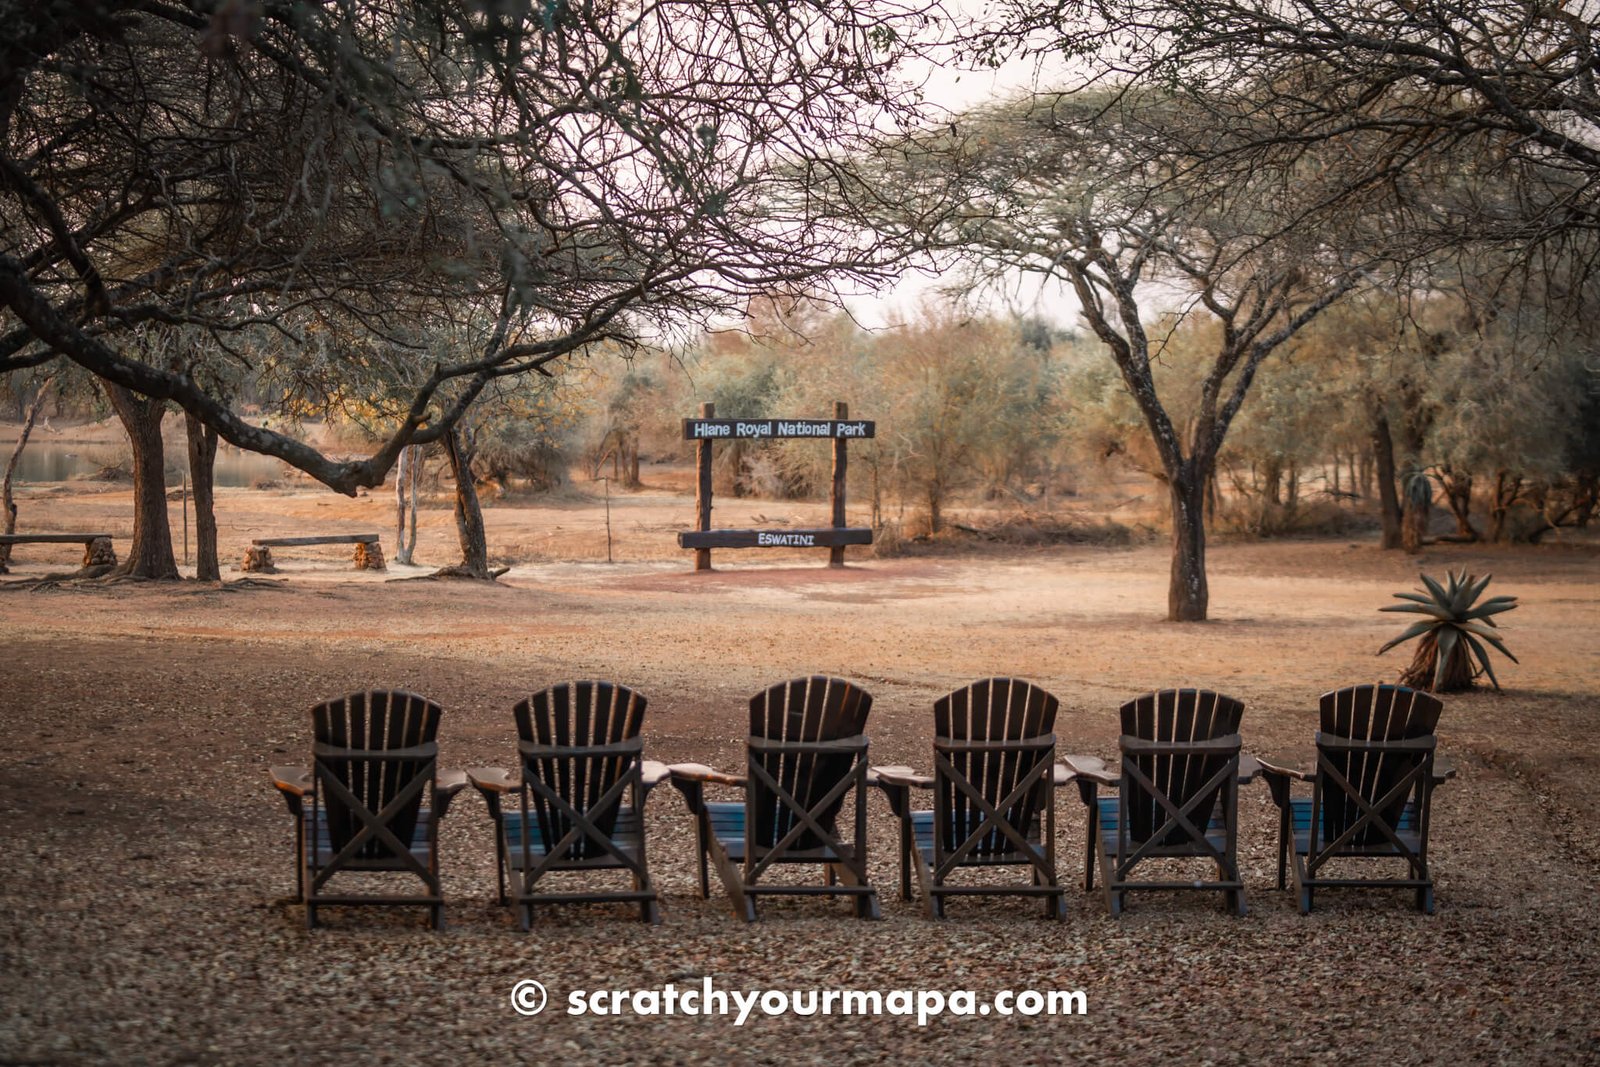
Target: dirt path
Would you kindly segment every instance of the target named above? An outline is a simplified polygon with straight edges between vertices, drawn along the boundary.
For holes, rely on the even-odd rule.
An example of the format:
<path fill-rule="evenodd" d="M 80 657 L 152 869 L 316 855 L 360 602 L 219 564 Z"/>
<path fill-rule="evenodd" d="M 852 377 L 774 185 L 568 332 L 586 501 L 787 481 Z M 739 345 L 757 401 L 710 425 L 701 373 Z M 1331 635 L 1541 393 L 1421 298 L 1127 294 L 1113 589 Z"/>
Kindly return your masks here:
<path fill-rule="evenodd" d="M 1422 919 L 1393 893 L 1335 893 L 1307 920 L 1273 886 L 1275 818 L 1260 786 L 1246 791 L 1241 834 L 1253 916 L 1230 921 L 1208 900 L 1137 896 L 1123 921 L 1105 919 L 1097 897 L 1072 893 L 1070 921 L 1054 927 L 1017 902 L 958 904 L 942 927 L 895 898 L 894 827 L 880 799 L 871 800 L 872 874 L 884 891 L 885 923 L 860 925 L 838 904 L 778 903 L 751 929 L 695 896 L 691 823 L 669 789 L 648 810 L 654 870 L 666 893 L 664 926 L 648 930 L 604 906 L 545 912 L 527 937 L 493 903 L 492 840 L 480 800 L 465 796 L 443 828 L 450 931 L 433 936 L 409 913 L 331 912 L 331 928 L 308 937 L 291 906 L 290 824 L 265 782 L 266 764 L 305 760 L 308 705 L 330 694 L 381 684 L 423 690 L 449 709 L 441 745 L 446 765 L 505 764 L 513 754 L 508 706 L 531 689 L 568 677 L 613 676 L 651 696 L 646 746 L 655 759 L 737 765 L 743 698 L 772 680 L 816 670 L 855 678 L 875 693 L 873 761 L 929 764 L 928 702 L 943 691 L 987 673 L 1027 675 L 1063 698 L 1062 748 L 1110 755 L 1116 701 L 1164 683 L 1212 686 L 1247 700 L 1246 746 L 1263 750 L 1309 740 L 1317 693 L 1337 683 L 1393 676 L 1402 660 L 1371 655 L 1395 624 L 1373 610 L 1409 581 L 1415 564 L 1341 542 L 1219 547 L 1212 555 L 1214 623 L 1180 627 L 1158 622 L 1165 562 L 1159 549 L 1054 550 L 975 560 L 873 560 L 845 569 L 740 566 L 697 577 L 681 561 L 519 566 L 502 585 L 346 582 L 338 564 L 308 564 L 278 585 L 227 589 L 130 585 L 1 592 L 0 799 L 9 826 L 0 973 L 0 1061 L 125 1063 L 476 1060 L 710 1062 L 1067 1061 L 1115 1056 L 1129 1062 L 1351 1059 L 1409 1062 L 1572 1062 L 1600 1060 L 1600 918 L 1595 914 L 1594 697 L 1600 689 L 1600 566 L 1592 549 L 1434 554 L 1424 565 L 1492 568 L 1525 606 L 1508 619 L 1507 693 L 1451 699 L 1441 734 L 1465 769 L 1438 797 L 1433 847 L 1441 911 Z M 707 975 L 726 988 L 1085 989 L 1088 1017 L 1037 1019 L 759 1018 L 738 1029 L 730 1019 L 515 1017 L 505 999 L 514 980 L 539 977 L 559 1002 L 568 990 L 698 983 Z M 1067 882 L 1081 878 L 1082 820 L 1074 791 L 1059 798 L 1058 866 Z M 1397 1020 L 1395 1034 L 1372 1024 L 1373 1004 Z"/>

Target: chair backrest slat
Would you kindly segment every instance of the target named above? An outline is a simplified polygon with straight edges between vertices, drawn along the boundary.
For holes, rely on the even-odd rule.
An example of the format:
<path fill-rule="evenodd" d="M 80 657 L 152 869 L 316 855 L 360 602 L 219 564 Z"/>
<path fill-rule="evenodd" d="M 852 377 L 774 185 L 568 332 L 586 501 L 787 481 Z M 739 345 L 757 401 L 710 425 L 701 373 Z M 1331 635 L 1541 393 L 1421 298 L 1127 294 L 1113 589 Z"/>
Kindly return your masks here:
<path fill-rule="evenodd" d="M 1204 689 L 1168 689 L 1141 695 L 1120 708 L 1122 733 L 1142 740 L 1178 745 L 1214 740 L 1238 733 L 1244 705 L 1235 698 Z M 1233 757 L 1211 753 L 1145 754 L 1129 757 L 1145 776 L 1180 809 Z M 1128 813 L 1128 833 L 1131 840 L 1143 843 L 1168 821 L 1167 814 L 1146 790 L 1124 790 Z M 1210 821 L 1222 788 L 1214 786 L 1193 810 L 1189 818 L 1202 831 Z M 1179 826 L 1169 832 L 1162 844 L 1179 845 L 1189 839 Z"/>
<path fill-rule="evenodd" d="M 391 760 L 372 758 L 386 751 L 435 745 L 441 708 L 418 694 L 402 691 L 378 690 L 352 694 L 316 705 L 313 709 L 313 733 L 318 744 L 342 751 L 336 756 L 318 757 L 321 769 L 337 778 L 369 812 L 379 813 L 420 775 L 434 773 L 435 760 L 431 755 L 417 759 Z M 334 851 L 342 849 L 362 827 L 362 821 L 336 798 L 323 796 L 329 834 Z M 422 800 L 421 792 L 388 822 L 388 827 L 402 843 L 411 841 Z M 356 854 L 361 860 L 387 857 L 392 850 L 374 836 L 363 843 Z"/>
<path fill-rule="evenodd" d="M 647 704 L 646 697 L 625 686 L 599 680 L 558 684 L 518 702 L 513 711 L 520 741 L 529 746 L 569 748 L 619 747 L 638 738 Z M 523 753 L 522 765 L 524 779 L 537 780 L 592 820 L 599 832 L 610 834 L 614 829 L 624 796 L 598 811 L 599 803 L 640 758 L 636 745 L 630 750 L 599 754 Z M 529 801 L 544 840 L 552 847 L 571 830 L 572 819 L 545 797 L 534 792 Z M 583 859 L 606 854 L 601 845 L 585 834 L 573 845 L 568 858 Z"/>
<path fill-rule="evenodd" d="M 872 703 L 871 695 L 844 679 L 817 675 L 776 684 L 750 698 L 750 732 L 752 737 L 771 742 L 801 743 L 838 740 L 863 734 Z M 862 757 L 859 752 L 825 753 L 784 750 L 781 745 L 774 748 L 749 751 L 750 768 L 760 767 L 802 805 L 809 810 L 853 770 Z M 752 773 L 748 790 L 752 838 L 758 848 L 772 847 L 790 832 L 796 821 L 796 813 Z M 818 822 L 831 833 L 843 796 L 824 809 Z M 789 848 L 800 850 L 819 846 L 810 830 L 803 832 Z"/>
<path fill-rule="evenodd" d="M 956 777 L 939 767 L 935 776 L 935 826 L 941 853 L 955 852 L 981 821 L 983 814 L 961 782 L 977 791 L 990 806 L 996 807 L 1042 764 L 1054 763 L 1054 749 L 1022 744 L 1051 736 L 1060 702 L 1047 691 L 1025 680 L 997 677 L 979 681 L 941 697 L 934 705 L 936 743 L 958 743 L 942 750 Z M 1000 815 L 1024 837 L 1049 798 L 1052 782 L 1048 765 L 1039 781 Z M 1018 850 L 1015 842 L 997 829 L 989 832 L 967 855 L 979 859 L 1011 855 Z M 962 747 L 961 742 L 992 742 L 980 748 Z"/>
<path fill-rule="evenodd" d="M 1411 773 L 1427 755 L 1417 750 L 1397 751 L 1385 748 L 1382 742 L 1425 739 L 1434 735 L 1443 704 L 1431 694 L 1399 685 L 1368 684 L 1347 687 L 1324 694 L 1320 701 L 1321 733 L 1345 740 L 1369 743 L 1359 748 L 1322 748 L 1318 758 L 1328 760 L 1368 804 L 1379 800 Z M 1352 796 L 1325 777 L 1319 790 L 1324 840 L 1334 841 L 1361 817 L 1361 809 Z M 1386 838 L 1379 828 L 1369 823 L 1355 833 L 1350 844 L 1360 846 L 1385 843 Z M 1390 803 L 1382 812 L 1382 818 L 1390 827 L 1396 826 L 1406 802 L 1416 797 L 1414 790 Z"/>

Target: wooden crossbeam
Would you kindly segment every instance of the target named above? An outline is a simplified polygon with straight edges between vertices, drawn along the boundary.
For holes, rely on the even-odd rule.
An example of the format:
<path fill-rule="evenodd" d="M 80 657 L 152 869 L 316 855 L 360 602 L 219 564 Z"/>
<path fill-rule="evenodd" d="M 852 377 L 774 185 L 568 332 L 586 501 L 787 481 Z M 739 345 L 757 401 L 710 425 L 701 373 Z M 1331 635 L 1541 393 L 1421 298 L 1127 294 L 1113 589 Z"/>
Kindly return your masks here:
<path fill-rule="evenodd" d="M 252 545 L 260 547 L 285 547 L 327 544 L 374 544 L 380 541 L 380 534 L 355 534 L 351 535 L 336 535 L 253 539 Z"/>
<path fill-rule="evenodd" d="M 78 543 L 87 544 L 98 539 L 111 539 L 113 535 L 109 533 L 53 533 L 49 534 L 14 534 L 0 535 L 0 545 L 12 545 L 30 543 Z"/>
<path fill-rule="evenodd" d="M 684 531 L 677 534 L 679 547 L 688 549 L 785 547 L 814 548 L 872 544 L 872 531 L 868 528 L 826 527 L 771 530 L 724 530 Z"/>

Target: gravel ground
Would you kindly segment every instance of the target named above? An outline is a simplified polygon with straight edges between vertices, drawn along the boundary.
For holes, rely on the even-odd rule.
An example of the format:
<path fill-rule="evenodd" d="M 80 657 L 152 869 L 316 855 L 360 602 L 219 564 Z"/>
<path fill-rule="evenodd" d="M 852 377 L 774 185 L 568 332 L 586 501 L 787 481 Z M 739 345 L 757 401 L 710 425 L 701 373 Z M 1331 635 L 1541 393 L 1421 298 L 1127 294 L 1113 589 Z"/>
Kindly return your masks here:
<path fill-rule="evenodd" d="M 1436 795 L 1433 843 L 1439 914 L 1421 917 L 1401 892 L 1326 891 L 1308 919 L 1275 889 L 1275 814 L 1260 784 L 1243 792 L 1240 847 L 1252 914 L 1230 919 L 1213 895 L 1136 895 L 1120 921 L 1081 889 L 1083 824 L 1075 789 L 1058 797 L 1058 868 L 1071 890 L 1067 923 L 1048 923 L 1028 900 L 954 901 L 943 925 L 896 896 L 895 827 L 881 797 L 870 797 L 871 867 L 886 920 L 859 923 L 844 902 L 777 900 L 748 928 L 696 893 L 691 821 L 670 787 L 653 795 L 646 823 L 666 922 L 646 928 L 623 905 L 545 909 L 527 936 L 494 904 L 493 839 L 481 800 L 464 793 L 441 831 L 448 930 L 430 933 L 419 909 L 327 909 L 327 927 L 310 934 L 292 903 L 291 823 L 264 778 L 267 764 L 306 761 L 312 702 L 369 684 L 413 687 L 445 705 L 444 765 L 507 764 L 513 754 L 509 706 L 531 689 L 567 677 L 610 675 L 648 693 L 647 755 L 737 767 L 742 698 L 769 681 L 815 669 L 855 677 L 875 693 L 873 762 L 929 765 L 929 702 L 942 691 L 988 672 L 1030 675 L 1062 696 L 1061 748 L 1112 755 L 1116 701 L 1158 684 L 1209 684 L 1247 700 L 1246 747 L 1262 751 L 1308 742 L 1319 690 L 1380 675 L 1370 654 L 1393 620 L 1371 613 L 1398 584 L 1387 557 L 1351 552 L 1331 577 L 1326 562 L 1343 544 L 1214 551 L 1215 624 L 1180 628 L 1154 622 L 1160 553 L 1052 553 L 978 562 L 883 561 L 844 572 L 730 570 L 699 578 L 664 567 L 519 570 L 505 589 L 431 583 L 345 585 L 301 574 L 278 586 L 157 588 L 127 584 L 0 592 L 0 787 L 8 876 L 0 886 L 0 1063 L 527 1062 L 830 1063 L 1011 1061 L 1515 1063 L 1600 1063 L 1600 965 L 1593 717 L 1600 664 L 1592 640 L 1600 578 L 1592 551 L 1485 560 L 1526 604 L 1507 624 L 1523 663 L 1502 673 L 1511 691 L 1450 700 L 1443 739 L 1463 773 Z M 751 1017 L 567 1016 L 570 991 L 696 985 L 708 976 L 722 989 L 859 989 L 1084 990 L 1088 1011 L 1081 1017 Z M 551 1007 L 531 1019 L 510 1010 L 512 984 L 531 977 L 550 989 Z"/>

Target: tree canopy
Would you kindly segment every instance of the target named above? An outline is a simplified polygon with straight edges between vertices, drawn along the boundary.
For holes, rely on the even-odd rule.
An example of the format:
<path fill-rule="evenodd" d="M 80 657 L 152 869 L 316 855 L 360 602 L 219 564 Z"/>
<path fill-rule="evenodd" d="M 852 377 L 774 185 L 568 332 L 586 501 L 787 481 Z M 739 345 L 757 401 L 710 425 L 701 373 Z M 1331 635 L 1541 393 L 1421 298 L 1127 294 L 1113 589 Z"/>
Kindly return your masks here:
<path fill-rule="evenodd" d="M 467 0 L 392 0 L 313 4 L 277 0 L 4 0 L 0 8 L 0 322 L 0 373 L 64 356 L 108 382 L 177 405 L 239 447 L 279 457 L 344 493 L 380 483 L 404 445 L 440 440 L 491 381 L 532 372 L 599 341 L 627 343 L 742 309 L 755 294 L 814 290 L 835 277 L 880 278 L 901 254 L 814 194 L 842 178 L 841 161 L 869 138 L 896 130 L 913 96 L 893 71 L 928 14 L 914 7 L 758 0 L 670 0 L 641 7 L 550 0 L 525 6 Z M 298 358 L 312 333 L 334 337 L 331 359 L 376 345 L 420 368 L 392 433 L 368 458 L 334 461 L 296 438 L 249 422 L 184 362 L 149 362 L 126 338 L 155 323 L 202 328 L 246 376 L 259 371 L 260 346 L 234 343 L 246 333 L 277 335 L 276 361 Z M 418 323 L 486 318 L 495 324 L 481 350 L 440 360 L 418 340 Z"/>

